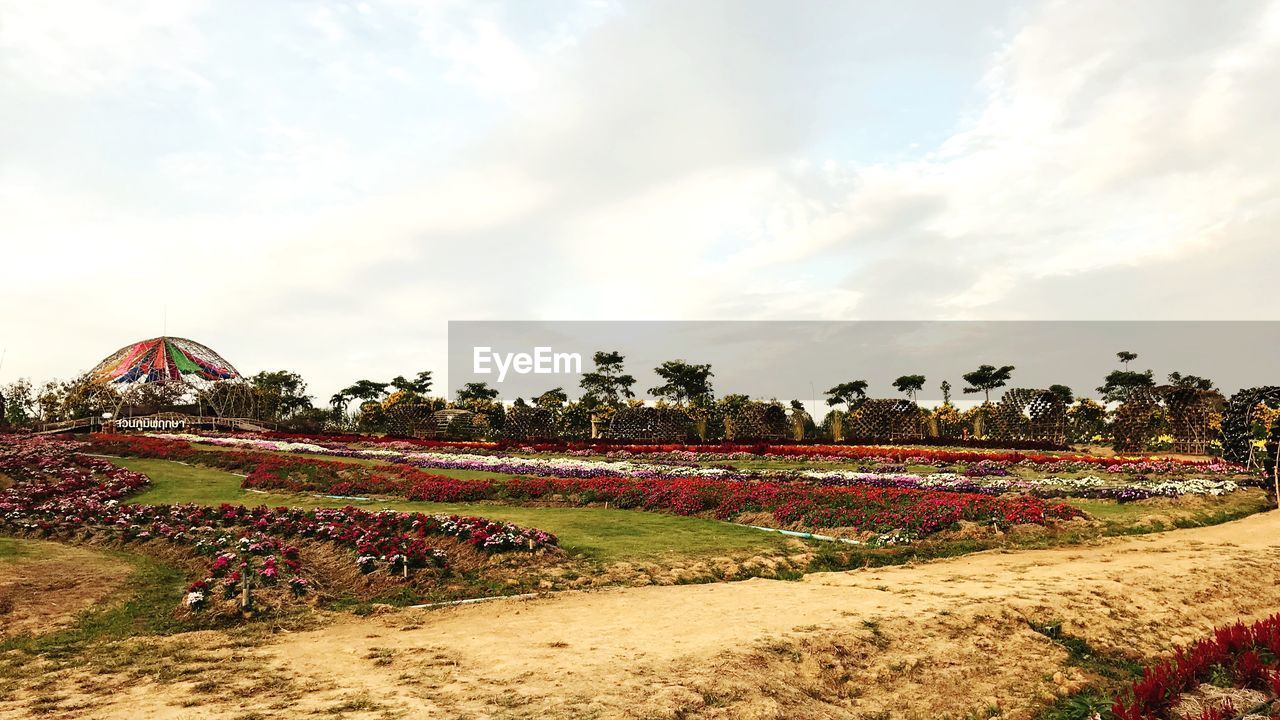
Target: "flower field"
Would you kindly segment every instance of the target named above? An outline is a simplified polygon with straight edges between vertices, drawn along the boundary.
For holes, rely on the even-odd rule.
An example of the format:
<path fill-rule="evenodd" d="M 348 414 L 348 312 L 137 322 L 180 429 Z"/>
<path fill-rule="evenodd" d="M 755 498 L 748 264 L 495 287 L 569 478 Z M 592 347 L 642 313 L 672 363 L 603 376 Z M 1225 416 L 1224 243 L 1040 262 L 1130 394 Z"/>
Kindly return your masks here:
<path fill-rule="evenodd" d="M 510 452 L 567 455 L 609 455 L 621 457 L 685 460 L 705 459 L 724 460 L 763 458 L 776 459 L 856 461 L 877 460 L 901 463 L 922 458 L 929 462 L 964 463 L 986 460 L 1007 463 L 1053 464 L 1063 462 L 1106 468 L 1150 463 L 1150 458 L 1141 455 L 1107 457 L 1065 452 L 1042 452 L 996 449 L 992 450 L 869 445 L 734 443 L 730 442 L 698 445 L 678 444 L 631 444 L 611 442 L 549 442 L 467 441 L 369 437 L 361 435 L 313 435 L 272 432 L 254 436 L 283 442 L 320 443 L 360 443 L 403 448 L 428 448 L 445 452 Z M 1163 464 L 1201 469 L 1212 473 L 1215 466 L 1231 467 L 1217 460 L 1162 459 Z"/>
<path fill-rule="evenodd" d="M 630 450 L 622 450 L 612 459 L 599 460 L 582 457 L 528 457 L 490 452 L 476 455 L 473 443 L 451 448 L 437 443 L 434 452 L 419 452 L 414 445 L 380 443 L 376 448 L 331 441 L 280 440 L 257 437 L 211 437 L 182 434 L 157 434 L 153 437 L 278 452 L 320 454 L 336 457 L 386 460 L 429 470 L 462 470 L 562 478 L 603 478 L 659 479 L 692 478 L 759 481 L 806 481 L 824 485 L 933 490 L 988 494 L 1025 493 L 1047 498 L 1062 497 L 1102 498 L 1123 501 L 1187 495 L 1221 495 L 1240 489 L 1240 483 L 1225 476 L 1240 476 L 1242 469 L 1226 463 L 1140 458 L 1096 458 L 1088 456 L 1031 456 L 1020 453 L 983 453 L 911 449 L 911 455 L 901 456 L 892 448 L 850 448 L 842 446 L 775 446 L 779 449 L 809 448 L 869 451 L 857 458 L 863 466 L 856 470 L 837 469 L 749 470 L 689 463 L 756 457 L 749 454 L 675 450 L 645 454 L 651 462 L 635 462 Z M 906 465 L 939 467 L 938 472 L 906 473 Z M 1013 474 L 1016 467 L 1036 471 L 1045 477 L 1026 477 Z M 802 461 L 812 456 L 794 454 L 776 456 Z M 941 471 L 959 462 L 959 470 Z"/>
<path fill-rule="evenodd" d="M 1167 661 L 1145 668 L 1142 677 L 1122 692 L 1110 711 L 1115 720 L 1160 720 L 1184 716 L 1179 705 L 1203 683 L 1212 682 L 1215 687 L 1251 691 L 1237 694 L 1250 705 L 1237 707 L 1231 700 L 1210 701 L 1207 708 L 1201 701 L 1196 720 L 1226 720 L 1246 716 L 1280 718 L 1280 708 L 1274 704 L 1280 695 L 1280 615 L 1274 615 L 1250 625 L 1240 623 L 1216 629 L 1212 636 L 1177 651 L 1176 655 Z"/>
<path fill-rule="evenodd" d="M 750 513 L 769 513 L 780 527 L 845 528 L 880 534 L 898 531 L 917 537 L 950 528 L 962 521 L 1002 527 L 1023 524 L 1040 524 L 1079 517 L 1082 513 L 1068 506 L 1029 495 L 927 490 L 915 487 L 875 487 L 868 484 L 828 485 L 801 480 L 726 479 L 718 477 L 514 477 L 507 480 L 463 480 L 431 474 L 413 466 L 393 464 L 374 467 L 249 451 L 225 452 L 193 448 L 186 440 L 165 437 L 97 436 L 94 446 L 102 452 L 204 463 L 247 471 L 243 487 L 339 495 L 389 495 L 431 502 L 474 500 L 534 501 L 583 506 L 597 504 L 685 515 L 708 515 L 725 521 Z"/>
<path fill-rule="evenodd" d="M 247 605 L 249 587 L 280 587 L 297 596 L 313 587 L 296 544 L 308 541 L 350 552 L 352 564 L 365 574 L 380 569 L 406 578 L 411 570 L 437 571 L 448 567 L 447 553 L 433 546 L 430 538 L 451 537 L 483 552 L 530 551 L 555 546 L 558 540 L 550 533 L 477 518 L 388 511 L 370 512 L 354 508 L 317 509 L 184 505 L 131 505 L 120 501 L 147 486 L 147 477 L 81 453 L 82 443 L 9 437 L 0 448 L 0 472 L 14 480 L 14 485 L 0 492 L 0 527 L 25 535 L 75 542 L 94 540 L 133 546 L 161 542 L 207 560 L 206 576 L 189 587 L 185 603 L 194 610 L 203 607 L 217 594 L 239 598 Z"/>

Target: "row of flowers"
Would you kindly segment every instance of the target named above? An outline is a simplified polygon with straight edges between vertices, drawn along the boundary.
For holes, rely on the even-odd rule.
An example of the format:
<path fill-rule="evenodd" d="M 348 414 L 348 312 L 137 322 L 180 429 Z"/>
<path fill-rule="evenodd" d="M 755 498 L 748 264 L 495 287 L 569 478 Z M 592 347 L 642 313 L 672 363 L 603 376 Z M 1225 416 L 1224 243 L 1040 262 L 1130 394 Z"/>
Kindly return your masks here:
<path fill-rule="evenodd" d="M 1257 691 L 1273 699 L 1280 695 L 1280 613 L 1248 625 L 1240 623 L 1216 629 L 1212 636 L 1180 650 L 1170 659 L 1144 669 L 1142 677 L 1120 693 L 1110 712 L 1116 720 L 1163 720 L 1174 715 L 1173 711 L 1181 697 L 1212 678 L 1216 684 Z M 1205 709 L 1200 717 L 1204 720 L 1227 720 L 1256 709 L 1223 704 Z"/>
<path fill-rule="evenodd" d="M 579 504 L 605 502 L 624 509 L 634 507 L 686 515 L 709 513 L 720 519 L 730 519 L 745 513 L 770 512 L 778 524 L 822 528 L 845 527 L 875 533 L 902 531 L 917 536 L 951 528 L 961 521 L 1005 527 L 1021 524 L 1040 524 L 1079 517 L 1083 514 L 1070 506 L 1029 496 L 1002 496 L 907 489 L 855 487 L 825 487 L 796 482 L 731 482 L 709 479 L 687 478 L 640 481 L 622 478 L 513 478 L 504 484 L 505 495 L 518 499 L 564 498 Z"/>
<path fill-rule="evenodd" d="M 450 469 L 548 477 L 657 479 L 694 478 L 746 481 L 778 481 L 801 480 L 827 485 L 927 489 L 987 494 L 1028 493 L 1044 497 L 1090 497 L 1125 501 L 1185 495 L 1222 495 L 1240 489 L 1236 481 L 1195 478 L 1170 478 L 1152 482 L 1141 475 L 1102 479 L 1098 476 L 1023 478 L 1013 476 L 1005 465 L 991 459 L 972 464 L 962 473 L 941 472 L 922 474 L 906 473 L 901 465 L 885 468 L 893 472 L 870 472 L 863 470 L 765 470 L 739 471 L 714 467 L 644 464 L 621 460 L 603 461 L 580 458 L 536 458 L 456 453 L 403 452 L 395 450 L 240 437 L 210 437 L 182 434 L 155 434 L 156 438 L 184 441 L 196 441 L 223 446 L 280 452 L 318 454 L 343 458 L 379 459 L 431 470 Z M 443 487 L 472 493 L 468 496 L 442 498 L 442 502 L 485 498 L 481 488 L 467 488 L 446 482 Z M 366 485 L 364 492 L 394 492 Z M 428 477 L 407 478 L 416 484 L 428 481 Z M 1143 466 L 1127 465 L 1127 472 L 1135 472 Z M 1161 467 L 1156 472 L 1164 479 L 1167 468 Z M 1078 468 L 1067 466 L 1061 471 L 1074 473 Z M 329 491 L 343 494 L 343 487 L 334 487 Z M 1118 473 L 1121 465 L 1108 469 Z"/>
<path fill-rule="evenodd" d="M 330 493 L 392 494 L 423 501 L 449 501 L 457 498 L 555 502 L 573 505 L 607 504 L 622 508 L 634 508 L 685 515 L 708 514 L 723 520 L 749 513 L 769 512 L 778 524 L 820 528 L 845 527 L 875 533 L 900 531 L 919 536 L 954 527 L 960 520 L 1002 526 L 1070 519 L 1081 514 L 1068 506 L 1025 495 L 1000 497 L 991 493 L 941 492 L 914 488 L 823 485 L 800 481 L 723 480 L 718 478 L 516 477 L 504 481 L 451 479 L 426 473 L 411 467 L 388 465 L 375 468 L 306 458 L 279 457 L 266 453 L 244 453 L 240 455 L 260 463 L 243 482 L 247 487 Z M 183 441 L 163 441 L 156 438 L 110 437 L 99 441 L 119 452 L 130 452 L 130 446 L 196 462 L 224 453 L 196 450 Z"/>
<path fill-rule="evenodd" d="M 409 568 L 444 568 L 446 555 L 429 544 L 428 537 L 455 537 L 483 551 L 534 550 L 558 544 L 552 534 L 483 518 L 388 511 L 371 512 L 354 508 L 309 510 L 280 507 L 121 504 L 121 500 L 150 483 L 146 477 L 82 453 L 81 443 L 10 437 L 0 447 L 0 472 L 14 480 L 14 485 L 0 492 L 0 526 L 38 536 L 75 539 L 90 535 L 128 543 L 162 540 L 211 558 L 207 576 L 188 589 L 187 605 L 199 609 L 218 591 L 232 595 L 243 590 L 246 579 L 267 586 L 283 580 L 296 595 L 306 591 L 310 583 L 302 574 L 297 548 L 285 541 L 293 538 L 319 541 L 355 551 L 357 568 L 367 573 L 382 565 L 394 573 L 407 574 Z M 169 454 L 181 455 L 180 448 L 164 448 Z"/>
<path fill-rule="evenodd" d="M 648 459 L 673 459 L 679 461 L 724 461 L 754 459 L 839 460 L 880 460 L 888 462 L 968 463 L 986 460 L 1012 464 L 1051 465 L 1059 463 L 1071 463 L 1098 468 L 1109 468 L 1134 465 L 1147 468 L 1139 471 L 1146 473 L 1157 472 L 1152 468 L 1165 468 L 1165 472 L 1177 472 L 1179 468 L 1205 472 L 1237 473 L 1242 469 L 1217 459 L 1152 458 L 1144 455 L 1126 456 L 1097 456 L 1079 453 L 970 449 L 950 449 L 898 446 L 866 445 L 731 443 L 691 445 L 685 444 L 624 444 L 613 442 L 474 442 L 394 438 L 375 438 L 357 435 L 319 435 L 264 433 L 256 437 L 312 444 L 339 444 L 360 443 L 403 448 L 429 448 L 442 452 L 483 452 L 487 451 L 602 456 Z"/>

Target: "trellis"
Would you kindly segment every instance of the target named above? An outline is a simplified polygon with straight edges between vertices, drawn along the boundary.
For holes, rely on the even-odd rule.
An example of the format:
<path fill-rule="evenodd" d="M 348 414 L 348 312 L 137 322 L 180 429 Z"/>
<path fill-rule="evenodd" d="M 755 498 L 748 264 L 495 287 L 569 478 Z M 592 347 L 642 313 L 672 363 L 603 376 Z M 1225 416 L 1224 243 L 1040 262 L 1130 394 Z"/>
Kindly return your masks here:
<path fill-rule="evenodd" d="M 551 410 L 545 408 L 524 406 L 516 406 L 507 410 L 503 429 L 503 436 L 509 439 L 522 440 L 540 440 L 551 439 L 556 436 L 555 417 Z"/>
<path fill-rule="evenodd" d="M 1257 452 L 1252 441 L 1252 425 L 1254 409 L 1261 403 L 1273 408 L 1280 408 L 1280 386 L 1265 386 L 1240 390 L 1228 400 L 1223 413 L 1221 436 L 1223 459 L 1253 468 L 1260 468 L 1271 477 L 1276 476 L 1277 462 L 1277 446 L 1280 442 L 1280 422 L 1274 423 L 1268 433 L 1268 439 L 1261 453 Z"/>
<path fill-rule="evenodd" d="M 862 402 L 848 417 L 846 421 L 849 435 L 856 438 L 871 439 L 884 439 L 894 441 L 911 441 L 923 439 L 925 425 L 924 414 L 916 403 L 905 399 L 869 399 Z"/>
<path fill-rule="evenodd" d="M 990 437 L 1000 440 L 1047 442 L 1057 444 L 1065 444 L 1066 405 L 1059 396 L 1045 389 L 1010 388 L 995 407 L 991 417 Z"/>
<path fill-rule="evenodd" d="M 774 403 L 748 402 L 729 410 L 725 418 L 725 440 L 741 441 L 754 440 L 781 440 L 792 436 L 792 425 L 783 406 Z"/>
<path fill-rule="evenodd" d="M 1213 437 L 1212 418 L 1222 403 L 1222 395 L 1216 391 L 1168 385 L 1151 388 L 1135 388 L 1116 410 L 1112 429 L 1114 449 L 1118 452 L 1141 452 L 1147 450 L 1151 442 L 1161 430 L 1160 416 L 1163 411 L 1167 419 L 1167 431 L 1173 439 L 1172 448 L 1175 452 L 1194 454 L 1206 454 Z"/>
<path fill-rule="evenodd" d="M 401 400 L 391 405 L 385 411 L 384 420 L 387 431 L 391 435 L 401 437 L 421 437 L 432 436 L 436 428 L 436 424 L 432 417 L 438 406 L 420 399 L 413 398 Z"/>
<path fill-rule="evenodd" d="M 613 414 L 608 430 L 605 435 L 605 439 L 635 442 L 683 442 L 689 435 L 691 423 L 689 416 L 682 410 L 675 408 L 659 408 L 642 406 L 620 408 Z"/>
<path fill-rule="evenodd" d="M 1157 388 L 1137 388 L 1130 391 L 1129 395 L 1116 410 L 1112 427 L 1113 447 L 1116 452 L 1141 452 L 1146 450 L 1158 431 L 1158 414 L 1161 408 L 1161 396 Z"/>
<path fill-rule="evenodd" d="M 477 423 L 478 415 L 468 410 L 457 408 L 450 408 L 432 413 L 430 417 L 431 431 L 437 437 L 459 437 L 468 439 L 472 438 L 479 433 L 480 428 Z"/>
<path fill-rule="evenodd" d="M 1194 454 L 1207 454 L 1211 443 L 1215 438 L 1212 425 L 1213 417 L 1223 407 L 1224 399 L 1219 391 L 1173 386 L 1164 391 L 1163 396 L 1168 412 L 1171 433 L 1174 439 L 1173 448 L 1175 452 Z"/>

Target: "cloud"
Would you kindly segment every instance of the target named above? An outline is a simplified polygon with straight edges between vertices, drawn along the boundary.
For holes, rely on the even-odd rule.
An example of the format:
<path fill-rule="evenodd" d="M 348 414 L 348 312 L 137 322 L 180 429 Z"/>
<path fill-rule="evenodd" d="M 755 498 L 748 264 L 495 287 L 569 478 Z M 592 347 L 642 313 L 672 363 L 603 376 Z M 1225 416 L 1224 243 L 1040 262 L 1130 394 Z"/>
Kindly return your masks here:
<path fill-rule="evenodd" d="M 156 297 L 168 296 L 176 328 L 222 351 L 245 370 L 296 366 L 324 396 L 352 378 L 443 368 L 445 322 L 450 319 L 724 319 L 1232 317 L 1273 315 L 1268 288 L 1234 270 L 1275 264 L 1276 184 L 1280 4 L 1105 3 L 811 4 L 800 10 L 771 2 L 561 3 L 535 13 L 519 3 L 338 2 L 272 10 L 276 32 L 245 28 L 250 5 L 145 4 L 125 14 L 88 6 L 65 33 L 51 12 L 6 7 L 0 37 L 0 94 L 22 110 L 20 125 L 0 136 L 15 149 L 0 176 L 0 207 L 20 265 L 59 268 L 57 275 L 21 274 L 4 289 L 6 305 L 35 308 L 9 327 L 10 360 L 4 374 L 67 375 L 135 336 L 154 334 Z M 109 300 L 91 323 L 81 311 Z M 40 353 L 57 346 L 59 360 L 47 364 Z"/>

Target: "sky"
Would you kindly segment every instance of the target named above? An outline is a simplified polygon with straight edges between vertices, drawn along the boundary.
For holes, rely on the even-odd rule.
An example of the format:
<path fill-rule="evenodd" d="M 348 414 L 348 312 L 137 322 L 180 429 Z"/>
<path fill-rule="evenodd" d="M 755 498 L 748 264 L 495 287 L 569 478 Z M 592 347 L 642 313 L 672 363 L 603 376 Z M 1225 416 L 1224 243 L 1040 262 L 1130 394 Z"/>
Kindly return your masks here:
<path fill-rule="evenodd" d="M 1280 239 L 1280 1 L 856 2 L 547 0 L 539 3 L 426 1 L 282 2 L 155 0 L 0 0 L 0 382 L 72 377 L 128 342 L 167 333 L 207 343 L 246 373 L 284 368 L 304 374 L 321 400 L 357 378 L 446 371 L 449 320 L 571 320 L 1280 319 L 1274 289 Z"/>

